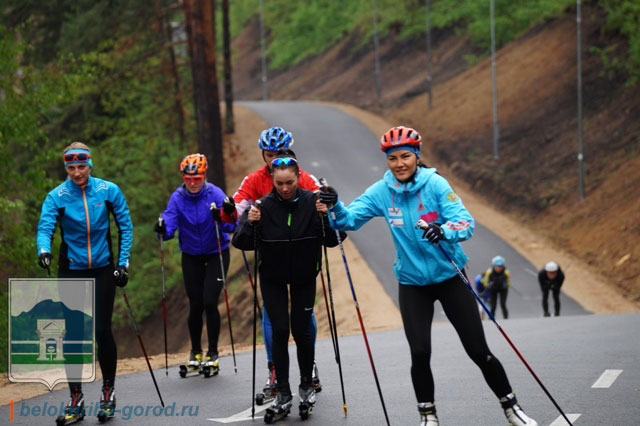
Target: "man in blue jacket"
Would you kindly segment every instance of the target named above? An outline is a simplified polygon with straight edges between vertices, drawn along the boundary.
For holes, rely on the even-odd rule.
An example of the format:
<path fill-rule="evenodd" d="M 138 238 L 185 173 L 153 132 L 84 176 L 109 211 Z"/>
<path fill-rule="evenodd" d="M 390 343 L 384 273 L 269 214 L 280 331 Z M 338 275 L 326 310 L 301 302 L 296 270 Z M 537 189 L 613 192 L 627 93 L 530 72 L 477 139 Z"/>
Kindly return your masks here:
<path fill-rule="evenodd" d="M 62 240 L 59 252 L 59 278 L 95 278 L 95 336 L 98 349 L 98 356 L 103 378 L 103 385 L 100 406 L 107 416 L 112 416 L 115 409 L 115 397 L 114 384 L 117 360 L 116 344 L 112 332 L 111 325 L 116 285 L 123 287 L 127 284 L 130 252 L 133 241 L 133 226 L 125 197 L 117 185 L 111 182 L 90 176 L 93 165 L 91 151 L 83 142 L 74 142 L 64 149 L 63 159 L 68 179 L 50 192 L 43 203 L 37 234 L 37 247 L 40 267 L 49 269 L 52 259 L 52 242 L 56 226 L 59 225 Z M 65 416 L 78 417 L 84 406 L 81 382 L 69 383 L 71 399 L 65 410 Z M 109 213 L 113 215 L 119 234 L 119 253 L 115 263 L 111 244 Z"/>

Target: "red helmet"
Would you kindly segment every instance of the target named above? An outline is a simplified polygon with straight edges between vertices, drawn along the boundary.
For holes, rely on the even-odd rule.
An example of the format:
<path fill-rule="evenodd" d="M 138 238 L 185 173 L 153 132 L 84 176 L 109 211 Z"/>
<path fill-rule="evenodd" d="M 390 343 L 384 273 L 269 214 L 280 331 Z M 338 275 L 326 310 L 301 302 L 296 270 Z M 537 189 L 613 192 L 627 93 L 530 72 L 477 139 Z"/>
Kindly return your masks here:
<path fill-rule="evenodd" d="M 418 151 L 421 149 L 421 137 L 419 133 L 412 128 L 401 126 L 390 128 L 381 138 L 380 143 L 381 150 L 384 152 L 392 148 L 397 148 L 403 146 L 409 146 Z"/>
<path fill-rule="evenodd" d="M 194 175 L 199 174 L 205 174 L 207 170 L 207 161 L 206 157 L 202 154 L 197 153 L 188 155 L 183 159 L 180 165 L 180 171 L 184 174 Z"/>

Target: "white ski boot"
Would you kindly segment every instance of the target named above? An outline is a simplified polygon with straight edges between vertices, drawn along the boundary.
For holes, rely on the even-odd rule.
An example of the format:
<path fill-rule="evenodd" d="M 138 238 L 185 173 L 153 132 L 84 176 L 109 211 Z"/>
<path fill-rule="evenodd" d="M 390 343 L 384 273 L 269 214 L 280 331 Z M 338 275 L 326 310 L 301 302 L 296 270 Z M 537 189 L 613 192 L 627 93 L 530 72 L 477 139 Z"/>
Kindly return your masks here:
<path fill-rule="evenodd" d="M 518 403 L 515 394 L 511 393 L 506 396 L 500 399 L 500 402 L 510 426 L 538 426 L 537 422 L 525 414 L 524 412 Z"/>
<path fill-rule="evenodd" d="M 427 402 L 423 403 L 418 403 L 418 410 L 420 414 L 421 421 L 420 426 L 438 426 L 439 424 L 435 406 L 433 402 Z"/>

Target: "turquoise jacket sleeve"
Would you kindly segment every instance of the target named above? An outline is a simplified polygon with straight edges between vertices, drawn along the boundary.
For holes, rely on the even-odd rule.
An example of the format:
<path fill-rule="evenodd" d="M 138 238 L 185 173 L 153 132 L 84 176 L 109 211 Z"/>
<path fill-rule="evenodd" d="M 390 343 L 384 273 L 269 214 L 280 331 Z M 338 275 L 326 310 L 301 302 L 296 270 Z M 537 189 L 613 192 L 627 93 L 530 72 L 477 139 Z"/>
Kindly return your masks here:
<path fill-rule="evenodd" d="M 111 197 L 113 209 L 113 213 L 119 232 L 119 255 L 118 266 L 129 266 L 130 254 L 133 242 L 133 224 L 130 216 L 130 212 L 124 195 L 117 185 L 112 183 L 110 186 Z"/>
<path fill-rule="evenodd" d="M 53 197 L 50 192 L 46 197 L 41 210 L 41 214 L 38 226 L 37 237 L 37 245 L 38 255 L 44 252 L 48 253 L 52 253 L 52 242 L 58 218 L 58 210 Z"/>
<path fill-rule="evenodd" d="M 449 183 L 445 179 L 438 175 L 433 175 L 433 187 L 439 207 L 442 219 L 445 221 L 442 226 L 446 241 L 453 243 L 464 241 L 470 239 L 474 233 L 475 224 L 473 218 L 463 204 L 459 196 L 454 192 Z"/>
<path fill-rule="evenodd" d="M 357 230 L 374 217 L 384 216 L 384 211 L 381 209 L 384 203 L 379 201 L 379 191 L 384 188 L 384 183 L 380 181 L 369 187 L 363 194 L 358 197 L 347 207 L 340 201 L 330 209 L 332 227 L 339 230 Z"/>

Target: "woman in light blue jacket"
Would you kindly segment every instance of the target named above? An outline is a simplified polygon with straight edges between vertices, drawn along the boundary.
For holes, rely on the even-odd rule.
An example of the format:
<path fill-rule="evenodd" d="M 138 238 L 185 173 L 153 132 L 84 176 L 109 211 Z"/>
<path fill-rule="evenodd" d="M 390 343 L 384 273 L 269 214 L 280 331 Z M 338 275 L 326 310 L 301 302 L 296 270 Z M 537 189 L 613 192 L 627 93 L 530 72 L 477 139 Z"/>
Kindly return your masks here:
<path fill-rule="evenodd" d="M 430 332 L 435 301 L 439 299 L 447 316 L 456 330 L 468 355 L 480 368 L 488 384 L 499 400 L 510 424 L 516 426 L 534 426 L 538 423 L 527 416 L 517 402 L 501 363 L 489 350 L 474 297 L 453 267 L 436 246 L 440 243 L 460 268 L 469 260 L 458 243 L 472 237 L 474 229 L 474 220 L 447 181 L 432 168 L 428 168 L 419 161 L 421 136 L 413 129 L 400 126 L 389 129 L 381 138 L 381 149 L 386 155 L 389 169 L 381 180 L 375 183 L 347 207 L 338 200 L 337 192 L 331 187 L 322 188 L 320 200 L 329 206 L 334 228 L 341 230 L 356 230 L 374 217 L 385 216 L 396 248 L 395 274 L 399 282 L 399 303 L 406 336 L 410 347 L 412 361 L 411 374 L 422 426 L 438 426 L 438 420 L 434 400 L 434 382 L 430 366 L 431 344 Z M 426 231 L 414 228 L 419 219 L 430 225 Z"/>

